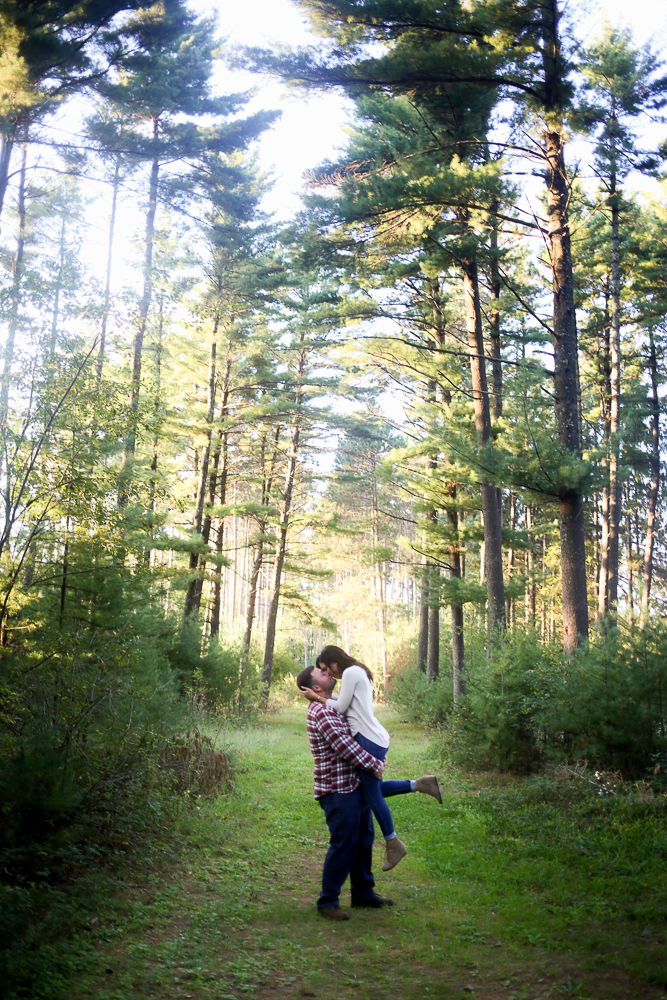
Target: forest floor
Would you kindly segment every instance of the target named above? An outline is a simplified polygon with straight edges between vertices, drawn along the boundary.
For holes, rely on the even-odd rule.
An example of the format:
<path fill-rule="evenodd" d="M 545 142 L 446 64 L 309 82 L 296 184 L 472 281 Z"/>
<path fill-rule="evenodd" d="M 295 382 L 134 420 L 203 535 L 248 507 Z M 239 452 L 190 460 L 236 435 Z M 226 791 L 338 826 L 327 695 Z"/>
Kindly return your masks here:
<path fill-rule="evenodd" d="M 193 806 L 181 831 L 181 849 L 169 865 L 137 859 L 132 870 L 109 880 L 106 897 L 70 940 L 70 962 L 64 985 L 66 997 L 102 1000 L 292 998 L 403 1000 L 476 997 L 480 1000 L 518 1000 L 522 998 L 655 998 L 667 996 L 667 915 L 665 810 L 646 805 L 627 808 L 594 798 L 561 799 L 555 786 L 482 775 L 465 777 L 449 771 L 443 775 L 444 806 L 421 794 L 392 799 L 396 827 L 410 852 L 394 871 L 382 874 L 379 849 L 375 863 L 378 892 L 395 897 L 393 909 L 352 911 L 349 923 L 332 923 L 318 917 L 315 906 L 327 837 L 323 814 L 312 796 L 312 762 L 305 731 L 305 705 L 274 713 L 253 727 L 222 732 L 222 741 L 231 745 L 236 768 L 234 789 L 211 805 Z M 389 710 L 382 716 L 392 734 L 389 777 L 417 776 L 439 770 L 427 735 Z"/>

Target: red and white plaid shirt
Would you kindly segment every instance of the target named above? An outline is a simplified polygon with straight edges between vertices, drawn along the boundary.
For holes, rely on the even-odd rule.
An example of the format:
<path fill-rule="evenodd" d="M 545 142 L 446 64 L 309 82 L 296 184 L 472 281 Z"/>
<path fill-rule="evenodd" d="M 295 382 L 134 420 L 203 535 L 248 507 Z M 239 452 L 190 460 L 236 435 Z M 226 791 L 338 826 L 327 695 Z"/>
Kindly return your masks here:
<path fill-rule="evenodd" d="M 357 767 L 374 772 L 381 766 L 381 762 L 368 753 L 352 738 L 346 718 L 342 715 L 320 703 L 311 701 L 307 713 L 307 728 L 311 751 L 314 758 L 314 795 L 316 799 L 333 792 L 349 793 L 355 790 L 359 784 L 359 778 L 356 772 Z"/>

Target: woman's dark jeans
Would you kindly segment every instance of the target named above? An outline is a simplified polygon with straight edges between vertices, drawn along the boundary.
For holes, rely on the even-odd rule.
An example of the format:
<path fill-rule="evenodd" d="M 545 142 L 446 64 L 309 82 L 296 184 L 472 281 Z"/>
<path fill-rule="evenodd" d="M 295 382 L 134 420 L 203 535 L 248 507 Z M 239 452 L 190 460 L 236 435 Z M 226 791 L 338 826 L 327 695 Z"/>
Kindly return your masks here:
<path fill-rule="evenodd" d="M 358 773 L 365 798 L 371 808 L 385 839 L 395 836 L 394 826 L 391 813 L 384 799 L 390 796 L 412 792 L 411 782 L 407 780 L 382 781 L 367 771 L 359 769 Z M 388 748 L 384 748 L 372 742 L 358 732 L 354 737 L 355 741 L 365 750 L 373 756 L 381 760 L 386 756 Z"/>

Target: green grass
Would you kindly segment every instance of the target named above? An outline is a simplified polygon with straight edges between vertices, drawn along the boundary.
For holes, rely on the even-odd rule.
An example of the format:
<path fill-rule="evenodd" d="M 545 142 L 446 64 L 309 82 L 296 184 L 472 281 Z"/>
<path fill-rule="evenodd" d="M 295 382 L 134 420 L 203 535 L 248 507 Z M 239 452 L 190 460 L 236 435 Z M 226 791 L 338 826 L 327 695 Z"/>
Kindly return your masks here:
<path fill-rule="evenodd" d="M 601 799 L 584 784 L 444 774 L 445 805 L 418 794 L 391 800 L 397 831 L 408 847 L 408 856 L 395 871 L 383 874 L 376 856 L 377 889 L 397 900 L 390 911 L 354 911 L 348 924 L 332 924 L 317 917 L 315 906 L 327 834 L 322 811 L 312 797 L 312 763 L 306 738 L 303 706 L 269 716 L 261 725 L 223 735 L 233 745 L 236 764 L 235 789 L 212 805 L 193 806 L 166 840 L 180 848 L 170 862 L 166 847 L 125 859 L 106 875 L 103 890 L 95 876 L 88 896 L 61 906 L 72 932 L 64 938 L 55 925 L 47 956 L 61 971 L 33 988 L 30 997 L 60 996 L 106 1000 L 173 998 L 367 998 L 374 1000 L 475 997 L 490 1000 L 554 997 L 665 997 L 667 981 L 666 804 L 619 796 Z M 389 777 L 418 776 L 438 769 L 427 736 L 387 711 L 383 716 L 392 734 Z"/>

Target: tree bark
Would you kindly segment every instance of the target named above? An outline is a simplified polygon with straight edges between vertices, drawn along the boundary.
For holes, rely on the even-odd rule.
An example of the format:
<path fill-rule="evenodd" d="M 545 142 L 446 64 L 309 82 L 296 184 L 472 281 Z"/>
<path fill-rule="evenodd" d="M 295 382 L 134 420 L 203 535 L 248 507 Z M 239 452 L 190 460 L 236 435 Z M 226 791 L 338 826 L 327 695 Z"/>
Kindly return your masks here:
<path fill-rule="evenodd" d="M 16 129 L 16 125 L 14 125 L 9 135 L 0 137 L 0 217 L 1 217 L 8 185 L 9 167 L 15 141 Z"/>
<path fill-rule="evenodd" d="M 375 610 L 380 638 L 380 653 L 382 668 L 383 683 L 386 685 L 388 681 L 388 663 L 386 633 L 386 606 L 385 583 L 383 573 L 383 563 L 377 562 L 377 552 L 379 545 L 379 517 L 377 493 L 376 462 L 376 456 L 372 452 L 371 457 L 372 501 L 372 538 L 375 555 L 373 570 L 374 575 L 376 604 Z"/>
<path fill-rule="evenodd" d="M 126 506 L 129 500 L 129 487 L 132 476 L 132 465 L 134 460 L 138 425 L 138 411 L 141 380 L 143 342 L 145 334 L 152 293 L 152 261 L 158 188 L 159 166 L 159 158 L 155 156 L 152 162 L 149 189 L 149 198 L 146 216 L 144 258 L 142 271 L 143 289 L 133 343 L 129 399 L 128 429 L 125 441 L 121 469 L 119 478 L 118 505 L 121 509 Z M 158 118 L 153 119 L 153 139 L 158 140 Z"/>
<path fill-rule="evenodd" d="M 610 499 L 609 482 L 608 479 L 602 490 L 600 510 L 601 523 L 600 542 L 600 559 L 598 585 L 597 626 L 602 626 L 609 611 L 608 589 L 609 577 L 609 535 Z M 600 397 L 604 454 L 602 462 L 604 468 L 609 472 L 609 462 L 611 423 L 610 409 L 611 387 L 611 335 L 607 304 L 606 302 L 605 314 L 606 320 L 604 329 Z"/>
<path fill-rule="evenodd" d="M 258 522 L 259 538 L 251 575 L 247 602 L 245 624 L 241 655 L 241 669 L 249 654 L 256 603 L 257 586 L 264 555 L 264 537 L 267 526 L 267 520 L 263 518 Z M 261 502 L 263 506 L 269 507 L 278 456 L 278 448 L 280 437 L 281 428 L 279 424 L 275 430 L 271 462 L 268 474 L 265 465 L 266 434 L 263 436 L 260 457 L 260 464 L 262 471 L 262 487 Z"/>
<path fill-rule="evenodd" d="M 475 423 L 480 451 L 492 448 L 492 432 L 485 362 L 477 262 L 472 258 L 464 258 L 462 262 L 464 275 L 464 291 L 467 329 L 474 404 Z M 488 626 L 490 639 L 505 629 L 505 602 L 502 557 L 502 527 L 496 487 L 483 477 L 480 486 L 484 527 L 484 565 L 488 596 Z"/>
<path fill-rule="evenodd" d="M 421 561 L 422 569 L 421 574 L 420 597 L 418 627 L 417 663 L 419 671 L 426 672 L 428 653 L 428 616 L 429 594 L 428 566 L 426 552 L 426 537 L 424 531 L 422 541 L 422 554 Z"/>
<path fill-rule="evenodd" d="M 628 609 L 630 618 L 634 617 L 634 558 L 632 540 L 632 530 L 633 516 L 630 501 L 630 483 L 628 479 L 626 483 L 626 501 L 627 523 L 627 556 L 628 578 Z"/>
<path fill-rule="evenodd" d="M 559 16 L 557 0 L 545 0 L 542 6 L 543 62 L 545 85 L 545 108 L 549 122 L 544 130 L 548 221 L 548 244 L 553 275 L 553 334 L 555 413 L 558 442 L 565 453 L 575 459 L 581 458 L 578 377 L 578 348 L 568 210 L 569 188 L 565 167 L 562 119 L 564 81 L 559 36 Z M 583 507 L 583 496 L 577 489 L 564 489 L 560 497 L 560 527 L 564 649 L 569 654 L 588 634 L 588 615 Z"/>
<path fill-rule="evenodd" d="M 225 505 L 228 476 L 228 429 L 226 423 L 228 417 L 231 364 L 231 359 L 228 357 L 225 380 L 223 387 L 220 412 L 221 426 L 221 435 L 219 456 L 222 460 L 222 465 L 219 477 L 219 484 L 218 493 L 221 507 Z M 213 577 L 213 602 L 211 612 L 211 637 L 219 635 L 222 589 L 222 565 L 218 559 L 215 566 Z M 220 517 L 219 521 L 216 539 L 216 553 L 218 557 L 222 556 L 224 541 L 224 518 Z"/>
<path fill-rule="evenodd" d="M 202 451 L 193 521 L 193 536 L 201 538 L 204 515 L 204 506 L 207 489 L 210 493 L 209 473 L 212 433 L 212 426 L 215 414 L 217 370 L 217 343 L 219 323 L 219 316 L 216 312 L 212 327 L 209 350 L 209 363 L 207 385 L 207 399 L 205 419 L 206 424 L 205 441 Z M 198 569 L 203 570 L 204 559 L 200 568 L 199 553 L 192 552 L 189 559 L 189 568 L 192 575 L 187 589 L 184 607 L 184 621 L 198 614 L 201 595 L 201 580 L 197 577 Z M 228 355 L 227 382 L 231 368 L 231 360 Z"/>
<path fill-rule="evenodd" d="M 451 603 L 452 649 L 453 683 L 453 700 L 456 705 L 466 693 L 465 674 L 465 660 L 463 604 L 454 600 Z M 452 484 L 448 490 L 453 504 L 447 507 L 447 517 L 450 527 L 449 556 L 450 578 L 462 580 L 462 571 L 460 545 L 458 537 L 459 523 L 459 516 L 454 505 L 456 498 L 456 485 Z"/>
<path fill-rule="evenodd" d="M 158 453 L 159 439 L 159 417 L 161 401 L 161 373 L 163 338 L 163 297 L 160 298 L 160 305 L 158 327 L 158 336 L 155 355 L 155 394 L 153 410 L 154 427 L 153 432 L 153 443 L 150 470 L 148 509 L 154 515 L 157 484 Z M 152 551 L 149 545 L 144 554 L 144 564 L 149 566 Z M 98 369 L 98 377 L 102 371 Z"/>
<path fill-rule="evenodd" d="M 28 148 L 27 132 L 22 147 L 21 167 L 19 176 L 17 248 L 12 265 L 12 280 L 8 321 L 8 331 L 4 351 L 2 379 L 0 386 L 0 430 L 4 429 L 8 414 L 11 377 L 11 369 L 13 361 L 16 335 L 19 322 L 19 310 L 25 243 L 26 214 L 25 205 L 27 155 Z"/>
<path fill-rule="evenodd" d="M 516 525 L 516 492 L 511 489 L 510 494 L 509 525 L 510 533 L 514 532 Z M 512 541 L 508 550 L 507 571 L 509 581 L 512 577 L 514 572 L 515 554 Z M 513 628 L 514 622 L 514 601 L 509 599 L 506 603 L 506 615 L 508 624 Z"/>
<path fill-rule="evenodd" d="M 428 610 L 428 643 L 427 676 L 429 681 L 434 681 L 439 675 L 440 623 L 439 588 L 438 584 L 440 574 L 439 567 L 434 565 L 431 569 L 431 603 Z"/>
<path fill-rule="evenodd" d="M 643 581 L 641 603 L 640 626 L 644 629 L 648 619 L 653 570 L 653 559 L 657 503 L 660 489 L 660 402 L 658 392 L 658 376 L 656 346 L 653 329 L 649 328 L 649 369 L 651 381 L 651 454 L 650 464 L 652 473 L 646 523 L 646 532 L 643 567 Z"/>
<path fill-rule="evenodd" d="M 527 591 L 529 618 L 531 628 L 535 628 L 536 604 L 536 594 L 534 561 L 534 540 L 531 535 L 531 547 L 527 552 L 527 566 L 528 584 Z M 528 532 L 533 527 L 532 506 L 526 505 L 526 528 Z"/>
<path fill-rule="evenodd" d="M 110 303 L 110 292 L 114 235 L 118 193 L 120 180 L 121 158 L 119 154 L 116 159 L 112 193 L 112 202 L 109 226 L 105 288 L 104 294 L 97 362 L 96 367 L 96 377 L 97 389 L 99 389 L 102 378 L 106 346 L 106 335 Z"/>
<path fill-rule="evenodd" d="M 299 408 L 303 402 L 303 392 L 300 383 L 296 394 L 297 414 L 293 430 L 285 483 L 285 491 L 281 511 L 275 558 L 271 598 L 268 611 L 266 639 L 262 675 L 262 705 L 266 706 L 270 689 L 281 582 L 289 523 L 293 489 L 295 480 L 301 430 Z M 299 369 L 299 376 L 303 375 L 303 359 Z"/>
<path fill-rule="evenodd" d="M 492 298 L 489 308 L 489 331 L 491 346 L 493 398 L 493 417 L 496 421 L 502 416 L 503 404 L 503 384 L 501 354 L 500 316 L 500 303 L 501 283 L 498 256 L 498 223 L 497 214 L 499 209 L 498 198 L 493 198 L 490 208 L 491 221 L 490 242 L 489 246 L 491 251 L 490 268 L 491 290 Z"/>
<path fill-rule="evenodd" d="M 66 234 L 66 223 L 64 215 L 61 221 L 61 229 L 59 243 L 59 267 L 55 285 L 54 300 L 54 304 L 52 314 L 51 335 L 49 347 L 49 353 L 51 360 L 55 357 L 60 308 L 60 295 L 62 288 L 62 282 L 65 264 L 66 244 L 65 240 Z"/>
<path fill-rule="evenodd" d="M 620 328 L 621 323 L 620 304 L 620 246 L 619 223 L 619 200 L 615 162 L 616 144 L 612 135 L 612 167 L 610 183 L 612 234 L 611 317 L 611 349 L 609 471 L 609 534 L 608 557 L 608 612 L 615 615 L 618 599 L 620 512 L 620 488 L 618 480 L 619 455 L 621 351 Z"/>

